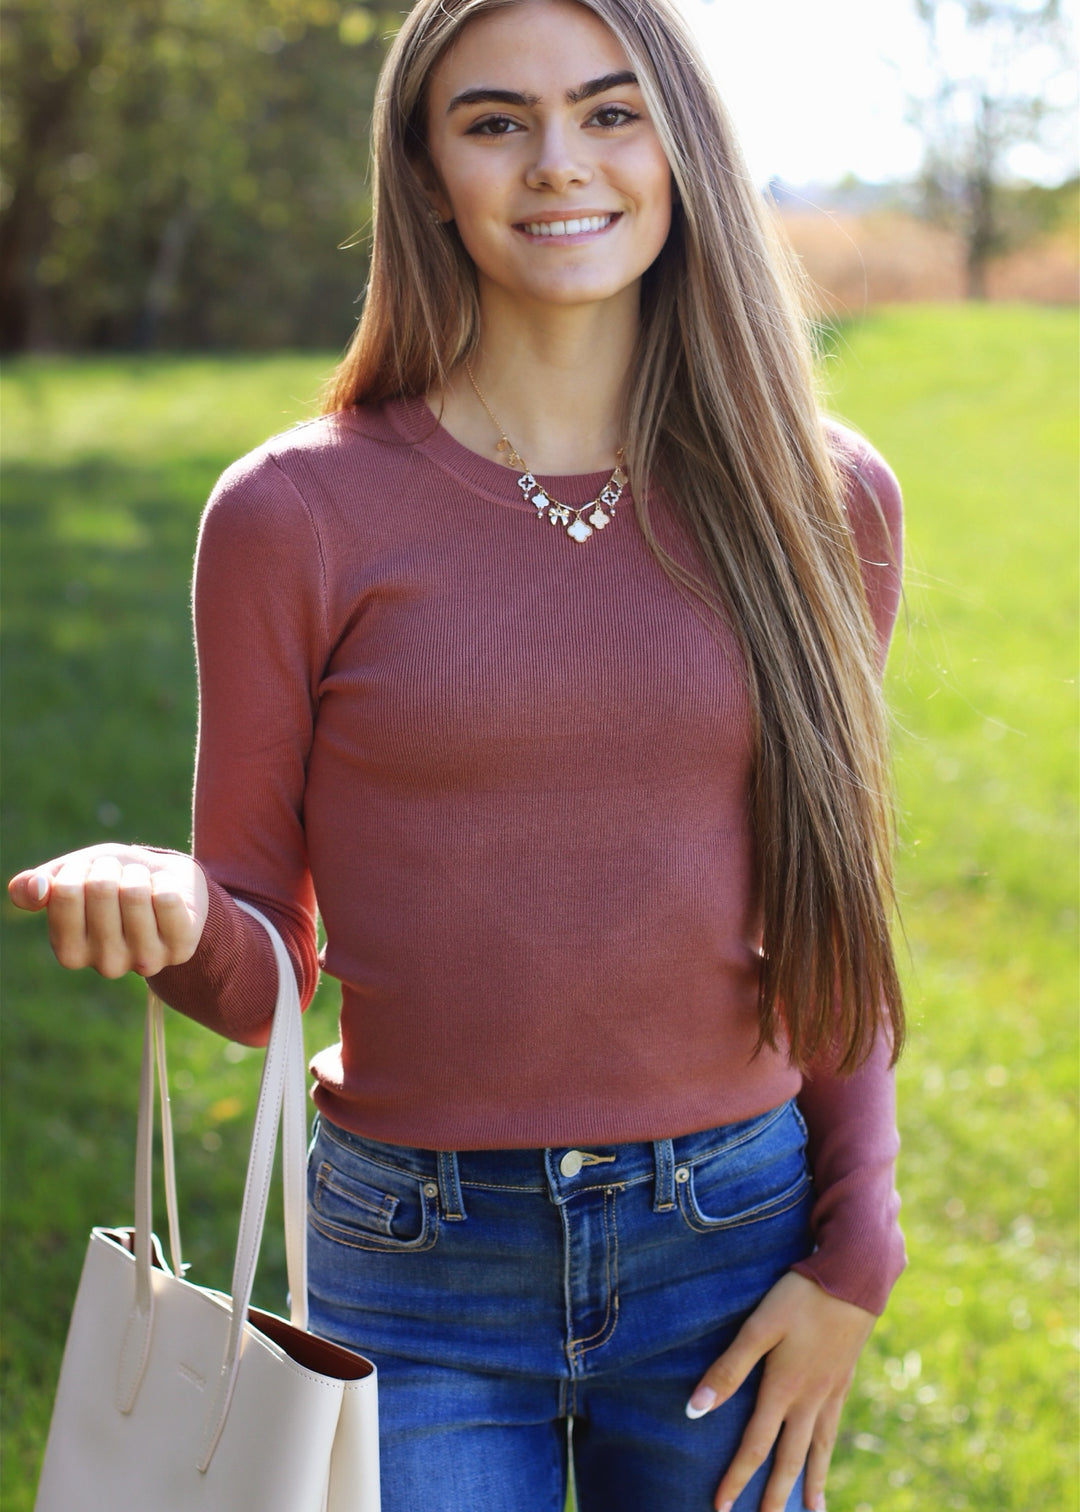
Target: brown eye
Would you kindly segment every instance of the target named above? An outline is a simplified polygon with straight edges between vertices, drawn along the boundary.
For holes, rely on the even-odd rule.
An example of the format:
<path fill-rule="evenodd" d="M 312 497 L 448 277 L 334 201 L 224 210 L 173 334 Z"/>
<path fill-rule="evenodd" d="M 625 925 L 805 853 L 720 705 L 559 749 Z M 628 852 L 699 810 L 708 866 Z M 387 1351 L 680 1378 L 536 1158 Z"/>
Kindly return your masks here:
<path fill-rule="evenodd" d="M 594 114 L 592 118 L 597 125 L 605 129 L 613 129 L 638 119 L 637 114 L 625 106 L 612 104 L 600 107 Z"/>
<path fill-rule="evenodd" d="M 503 116 L 487 117 L 470 127 L 467 134 L 486 136 L 500 136 L 509 134 L 518 129 L 517 123 L 508 117 Z"/>

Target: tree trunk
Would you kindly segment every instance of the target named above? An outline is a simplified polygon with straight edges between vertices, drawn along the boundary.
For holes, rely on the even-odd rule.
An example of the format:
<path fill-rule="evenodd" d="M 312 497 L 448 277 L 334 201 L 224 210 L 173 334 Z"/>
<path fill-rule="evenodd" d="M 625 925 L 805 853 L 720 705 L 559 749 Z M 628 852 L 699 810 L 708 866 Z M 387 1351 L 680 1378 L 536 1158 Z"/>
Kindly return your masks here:
<path fill-rule="evenodd" d="M 971 186 L 972 201 L 970 222 L 968 230 L 966 266 L 967 276 L 967 297 L 971 300 L 984 300 L 988 298 L 987 274 L 990 261 L 997 244 L 997 233 L 993 182 L 983 178 Z"/>
<path fill-rule="evenodd" d="M 136 344 L 140 350 L 151 350 L 156 346 L 162 317 L 166 314 L 173 300 L 184 256 L 195 222 L 194 213 L 187 204 L 183 204 L 169 216 L 162 233 L 154 266 L 150 277 L 138 322 Z"/>
<path fill-rule="evenodd" d="M 968 187 L 967 268 L 967 297 L 972 300 L 984 300 L 988 297 L 987 276 L 989 262 L 998 247 L 999 237 L 996 188 L 997 184 L 998 150 L 994 102 L 984 94 L 980 98 L 975 125 L 973 158 Z"/>

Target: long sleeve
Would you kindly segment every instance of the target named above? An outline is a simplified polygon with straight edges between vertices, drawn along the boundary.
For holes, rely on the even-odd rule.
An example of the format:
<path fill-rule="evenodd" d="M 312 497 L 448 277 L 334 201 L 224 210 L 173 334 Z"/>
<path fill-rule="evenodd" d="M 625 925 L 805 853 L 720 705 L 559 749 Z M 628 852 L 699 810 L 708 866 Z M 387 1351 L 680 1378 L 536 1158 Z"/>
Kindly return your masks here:
<path fill-rule="evenodd" d="M 326 647 L 325 575 L 317 535 L 303 499 L 265 451 L 244 459 L 223 475 L 204 513 L 196 557 L 194 604 L 200 707 L 194 814 L 194 853 L 209 879 L 210 908 L 204 933 L 192 961 L 161 973 L 152 983 L 166 1002 L 231 1038 L 255 1042 L 263 1040 L 275 999 L 275 965 L 265 932 L 231 901 L 233 893 L 255 904 L 278 926 L 296 968 L 303 1003 L 309 1002 L 318 979 L 315 902 L 307 858 L 303 818 L 305 772 L 311 745 L 318 683 Z"/>
<path fill-rule="evenodd" d="M 878 1315 L 883 1311 L 891 1288 L 907 1262 L 898 1219 L 900 1203 L 895 1187 L 894 1166 L 900 1143 L 896 1128 L 894 1075 L 889 1066 L 889 1048 L 881 1036 L 870 1057 L 851 1077 L 805 1078 L 798 1100 L 809 1130 L 809 1156 L 819 1194 L 811 1217 L 816 1250 L 793 1268 L 819 1283 L 826 1291 Z"/>

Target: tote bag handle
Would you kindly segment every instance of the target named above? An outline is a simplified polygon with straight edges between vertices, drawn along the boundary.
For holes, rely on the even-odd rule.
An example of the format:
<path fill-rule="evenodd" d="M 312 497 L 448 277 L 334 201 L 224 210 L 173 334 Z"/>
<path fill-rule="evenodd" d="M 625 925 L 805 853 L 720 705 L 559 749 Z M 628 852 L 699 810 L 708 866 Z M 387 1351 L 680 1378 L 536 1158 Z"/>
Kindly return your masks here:
<path fill-rule="evenodd" d="M 292 1325 L 305 1330 L 307 1323 L 306 1180 L 306 1085 L 300 1001 L 293 967 L 278 931 L 256 908 L 237 898 L 236 905 L 256 919 L 269 935 L 277 964 L 278 986 L 271 1034 L 265 1055 L 242 1205 L 233 1275 L 231 1326 L 219 1374 L 213 1388 L 199 1463 L 201 1471 L 208 1467 L 227 1419 L 244 1343 L 244 1331 L 265 1219 L 279 1120 L 283 1127 L 283 1171 L 286 1254 Z M 147 1360 L 153 1324 L 154 1300 L 152 1281 L 152 1160 L 155 1062 L 161 1091 L 163 1158 L 173 1271 L 182 1274 L 172 1126 L 168 1098 L 164 1043 L 164 1013 L 160 999 L 150 991 L 140 1081 L 140 1097 L 136 1144 L 135 1224 L 135 1296 L 122 1347 L 116 1404 L 126 1413 L 133 1408 Z"/>

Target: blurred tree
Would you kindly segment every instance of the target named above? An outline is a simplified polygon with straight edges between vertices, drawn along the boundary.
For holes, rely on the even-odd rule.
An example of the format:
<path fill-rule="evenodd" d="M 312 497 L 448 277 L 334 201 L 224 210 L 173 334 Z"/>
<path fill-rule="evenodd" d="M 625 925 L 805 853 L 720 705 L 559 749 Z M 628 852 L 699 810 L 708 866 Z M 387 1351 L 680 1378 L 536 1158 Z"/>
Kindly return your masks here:
<path fill-rule="evenodd" d="M 1011 155 L 1021 146 L 1035 144 L 1060 125 L 1075 95 L 1071 63 L 1069 29 L 1061 0 L 913 0 L 928 36 L 929 76 L 925 89 L 912 99 L 912 116 L 924 134 L 925 152 L 922 178 L 925 209 L 931 218 L 959 229 L 966 244 L 969 298 L 986 298 L 986 271 L 991 257 L 1006 249 L 1019 222 L 1010 215 L 1018 199 L 1007 191 Z"/>
<path fill-rule="evenodd" d="M 23 0 L 9 0 L 1 15 L 8 87 L 0 138 L 0 341 L 5 349 L 182 346 L 235 347 L 339 345 L 347 338 L 365 273 L 362 254 L 338 248 L 369 216 L 367 137 L 375 78 L 385 42 L 401 19 L 337 0 Z"/>

